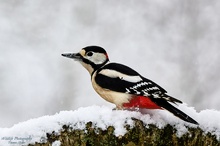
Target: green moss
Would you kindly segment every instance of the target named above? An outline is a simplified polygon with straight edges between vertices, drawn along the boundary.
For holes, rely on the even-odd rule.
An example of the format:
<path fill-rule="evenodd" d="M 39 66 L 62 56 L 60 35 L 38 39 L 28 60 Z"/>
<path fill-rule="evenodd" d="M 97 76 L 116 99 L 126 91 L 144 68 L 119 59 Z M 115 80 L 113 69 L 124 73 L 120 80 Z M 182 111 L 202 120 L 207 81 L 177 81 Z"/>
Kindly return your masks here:
<path fill-rule="evenodd" d="M 120 136 L 116 137 L 114 134 L 114 130 L 115 130 L 113 126 L 109 126 L 106 130 L 103 130 L 94 126 L 92 122 L 87 123 L 84 130 L 74 130 L 70 127 L 68 125 L 64 125 L 61 132 L 59 133 L 52 132 L 47 134 L 47 139 L 48 139 L 47 143 L 36 143 L 33 145 L 40 146 L 51 146 L 52 143 L 57 140 L 60 140 L 62 146 L 104 146 L 108 145 L 115 146 L 161 146 L 197 146 L 204 145 L 216 146 L 220 145 L 220 141 L 217 140 L 215 135 L 213 135 L 210 133 L 205 133 L 201 129 L 197 128 L 188 128 L 188 132 L 180 137 L 177 137 L 176 132 L 177 130 L 170 125 L 168 125 L 161 129 L 157 128 L 155 125 L 151 125 L 145 126 L 142 121 L 133 118 L 135 125 L 132 129 L 129 125 L 125 126 L 127 132 L 124 136 Z"/>

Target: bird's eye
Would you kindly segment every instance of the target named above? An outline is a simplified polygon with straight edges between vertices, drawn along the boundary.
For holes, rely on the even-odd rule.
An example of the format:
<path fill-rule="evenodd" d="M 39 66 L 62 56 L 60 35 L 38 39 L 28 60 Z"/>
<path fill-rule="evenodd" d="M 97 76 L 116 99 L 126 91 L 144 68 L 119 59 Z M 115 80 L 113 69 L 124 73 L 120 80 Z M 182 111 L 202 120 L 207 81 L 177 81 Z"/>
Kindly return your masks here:
<path fill-rule="evenodd" d="M 88 56 L 92 56 L 93 55 L 93 51 L 92 53 L 91 51 L 86 54 Z"/>

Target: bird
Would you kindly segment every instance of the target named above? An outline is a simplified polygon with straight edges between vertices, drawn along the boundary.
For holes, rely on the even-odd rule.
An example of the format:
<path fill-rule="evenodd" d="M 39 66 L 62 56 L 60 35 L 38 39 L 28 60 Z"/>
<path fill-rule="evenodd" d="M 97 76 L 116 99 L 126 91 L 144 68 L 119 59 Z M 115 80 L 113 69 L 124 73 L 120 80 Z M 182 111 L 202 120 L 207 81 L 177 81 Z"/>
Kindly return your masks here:
<path fill-rule="evenodd" d="M 62 56 L 73 59 L 81 64 L 89 73 L 91 77 L 91 82 L 94 89 L 101 97 L 107 101 L 116 105 L 116 109 L 121 110 L 130 108 L 153 109 L 159 109 L 168 111 L 177 117 L 187 122 L 194 124 L 199 125 L 198 122 L 171 104 L 180 104 L 183 102 L 169 95 L 168 95 L 166 90 L 151 80 L 144 77 L 137 72 L 133 69 L 125 65 L 118 63 L 110 62 L 109 57 L 105 49 L 99 46 L 88 46 L 83 48 L 77 53 L 65 53 L 61 54 Z"/>

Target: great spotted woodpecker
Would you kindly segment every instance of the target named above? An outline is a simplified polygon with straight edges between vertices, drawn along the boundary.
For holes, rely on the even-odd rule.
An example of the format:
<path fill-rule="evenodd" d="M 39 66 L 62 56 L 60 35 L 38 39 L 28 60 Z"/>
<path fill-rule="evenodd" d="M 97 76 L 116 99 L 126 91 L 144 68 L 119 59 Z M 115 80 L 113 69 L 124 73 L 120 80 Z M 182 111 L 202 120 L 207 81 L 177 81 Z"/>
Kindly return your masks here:
<path fill-rule="evenodd" d="M 87 69 L 91 76 L 91 80 L 93 87 L 98 94 L 103 98 L 109 102 L 115 104 L 117 109 L 123 109 L 135 107 L 141 108 L 154 109 L 165 109 L 172 113 L 176 116 L 185 121 L 198 125 L 198 123 L 193 119 L 169 103 L 182 103 L 181 101 L 170 96 L 166 94 L 168 92 L 152 81 L 142 76 L 137 72 L 129 67 L 118 63 L 110 63 L 107 53 L 102 47 L 96 46 L 89 46 L 84 48 L 78 53 L 70 53 L 62 54 L 62 56 L 74 59 L 74 60 L 78 61 Z"/>

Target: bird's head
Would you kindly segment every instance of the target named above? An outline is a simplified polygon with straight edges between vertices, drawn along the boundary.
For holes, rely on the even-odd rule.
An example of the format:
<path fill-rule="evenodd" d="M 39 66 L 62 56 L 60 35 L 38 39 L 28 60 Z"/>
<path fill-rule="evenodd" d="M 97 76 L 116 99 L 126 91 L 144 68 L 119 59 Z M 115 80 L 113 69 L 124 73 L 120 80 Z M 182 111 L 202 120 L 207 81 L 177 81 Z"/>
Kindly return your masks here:
<path fill-rule="evenodd" d="M 107 63 L 109 60 L 107 53 L 102 47 L 96 46 L 89 46 L 84 48 L 78 53 L 66 53 L 62 54 L 62 56 L 74 59 L 75 60 L 80 62 L 89 72 L 91 74 L 96 70 L 98 69 Z"/>

